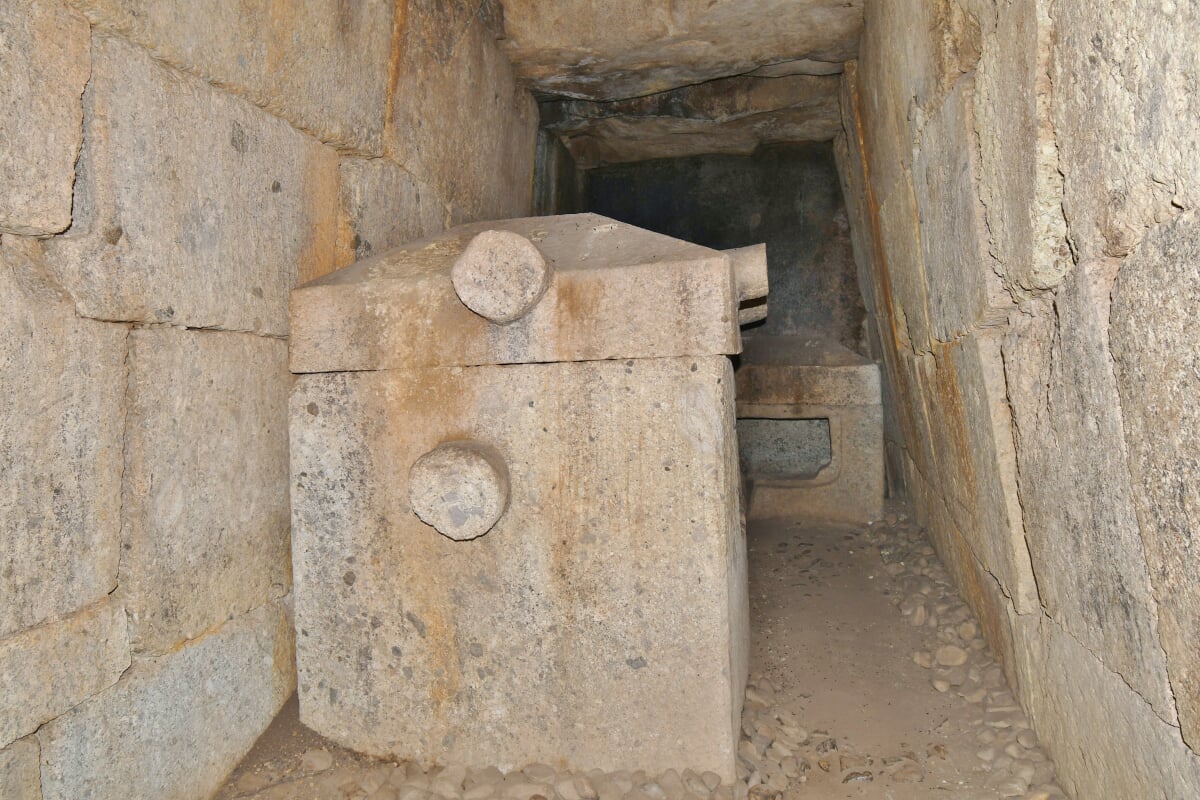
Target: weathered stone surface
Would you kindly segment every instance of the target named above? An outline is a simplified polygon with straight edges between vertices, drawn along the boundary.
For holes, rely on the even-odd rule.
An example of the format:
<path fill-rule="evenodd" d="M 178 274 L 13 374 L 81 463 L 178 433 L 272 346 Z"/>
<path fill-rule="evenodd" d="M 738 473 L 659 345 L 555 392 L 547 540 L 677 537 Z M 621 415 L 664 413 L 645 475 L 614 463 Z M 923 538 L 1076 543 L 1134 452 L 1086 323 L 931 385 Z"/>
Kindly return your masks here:
<path fill-rule="evenodd" d="M 560 134 L 581 169 L 591 168 L 605 164 L 718 153 L 748 155 L 764 144 L 831 140 L 840 129 L 839 77 L 799 75 L 785 78 L 734 77 L 616 102 L 568 100 L 542 104 L 542 114 L 550 129 Z"/>
<path fill-rule="evenodd" d="M 288 612 L 280 603 L 272 603 L 234 620 L 167 656 L 138 661 L 120 682 L 44 726 L 38 733 L 42 752 L 42 789 L 45 800 L 123 800 L 134 797 L 161 800 L 188 800 L 213 794 L 234 764 L 240 760 L 294 689 L 293 634 Z"/>
<path fill-rule="evenodd" d="M 384 0 L 359 0 L 353 3 L 325 0 L 281 4 L 259 0 L 68 0 L 99 28 L 120 34 L 151 50 L 158 58 L 250 99 L 328 144 L 376 155 L 381 151 L 392 51 L 394 3 Z"/>
<path fill-rule="evenodd" d="M 1059 290 L 1053 308 L 1044 304 L 1033 307 L 1034 315 L 1021 317 L 1006 339 L 1004 352 L 1014 416 L 1026 535 L 1042 602 L 1049 616 L 1111 670 L 1120 675 L 1167 723 L 1176 721 L 1158 629 L 1159 612 L 1146 566 L 1146 554 L 1134 509 L 1120 405 L 1109 349 L 1108 320 L 1109 295 L 1115 264 L 1103 261 L 1080 264 Z"/>
<path fill-rule="evenodd" d="M 5 748 L 0 748 L 0 796 L 9 800 L 42 800 L 40 780 L 39 750 L 36 738 L 29 737 L 17 741 Z"/>
<path fill-rule="evenodd" d="M 293 372 L 582 360 L 738 352 L 741 343 L 736 326 L 736 291 L 728 255 L 590 214 L 529 218 L 467 225 L 353 265 L 293 292 L 290 365 Z M 516 232 L 534 242 L 554 272 L 546 294 L 526 316 L 505 325 L 495 325 L 467 308 L 455 293 L 450 276 L 451 265 L 475 235 L 492 228 Z"/>
<path fill-rule="evenodd" d="M 446 208 L 436 193 L 428 186 L 420 183 L 405 169 L 385 159 L 343 158 L 339 164 L 340 208 L 335 266 L 339 268 L 413 240 L 438 233 L 446 227 Z"/>
<path fill-rule="evenodd" d="M 508 0 L 504 5 L 505 48 L 523 77 L 543 92 L 601 100 L 640 96 L 726 76 L 745 74 L 758 68 L 807 70 L 812 74 L 826 74 L 854 53 L 863 20 L 861 0 L 831 0 L 728 2 L 695 1 L 646 3 L 641 0 L 566 0 L 550 5 L 532 0 Z"/>
<path fill-rule="evenodd" d="M 883 266 L 888 275 L 884 279 L 889 290 L 888 299 L 897 323 L 895 332 L 902 337 L 901 345 L 919 352 L 927 352 L 930 347 L 932 332 L 929 313 L 928 282 L 925 272 L 918 206 L 910 173 L 903 172 L 899 181 L 885 194 L 881 195 L 878 210 L 880 222 L 879 231 L 886 246 L 886 259 Z"/>
<path fill-rule="evenodd" d="M 913 176 L 920 210 L 922 257 L 927 285 L 931 333 L 937 339 L 948 342 L 979 325 L 986 326 L 1003 323 L 1012 304 L 995 271 L 996 263 L 989 253 L 983 206 L 978 198 L 978 149 L 972 112 L 973 82 L 968 76 L 958 81 L 936 110 L 925 121 L 915 150 Z"/>
<path fill-rule="evenodd" d="M 87 698 L 114 684 L 131 662 L 124 606 L 108 598 L 63 618 L 0 639 L 0 747 L 35 730 Z"/>
<path fill-rule="evenodd" d="M 67 228 L 71 221 L 72 189 L 82 130 L 81 94 L 88 78 L 90 45 L 88 23 L 56 0 L 3 0 L 0 4 L 0 76 L 0 156 L 0 232 L 33 235 L 55 233 Z"/>
<path fill-rule="evenodd" d="M 471 310 L 494 323 L 505 324 L 525 316 L 543 297 L 550 283 L 552 270 L 535 244 L 526 237 L 514 232 L 501 229 L 488 229 L 474 235 L 451 266 L 451 278 L 457 297 Z"/>
<path fill-rule="evenodd" d="M 1196 463 L 1200 447 L 1200 377 L 1196 371 L 1200 330 L 1195 311 L 1200 307 L 1200 214 L 1191 211 L 1152 231 L 1122 264 L 1113 293 L 1111 345 L 1115 361 L 1116 385 L 1120 393 L 1133 487 L 1133 497 L 1149 567 L 1149 574 L 1158 600 L 1159 628 L 1183 736 L 1193 750 L 1200 752 L 1200 650 L 1197 646 L 1197 633 L 1200 629 L 1200 543 L 1196 533 L 1200 528 L 1200 464 Z"/>
<path fill-rule="evenodd" d="M 280 335 L 287 333 L 287 291 L 297 283 L 317 277 L 332 268 L 337 209 L 337 160 L 334 152 L 259 109 L 194 78 L 180 75 L 154 62 L 148 53 L 116 39 L 93 39 L 93 72 L 85 98 L 86 132 L 75 199 L 75 217 L 67 234 L 47 244 L 50 262 L 82 315 L 105 319 L 171 323 L 199 327 L 251 330 Z"/>
<path fill-rule="evenodd" d="M 5 235 L 0 251 L 0 393 L 5 402 L 0 420 L 0 532 L 0 632 L 0 637 L 67 613 L 101 599 L 116 586 L 119 542 L 126 327 L 78 318 L 65 294 L 48 276 L 36 242 Z"/>
<path fill-rule="evenodd" d="M 288 384 L 284 341 L 240 333 L 186 331 L 161 327 L 137 330 L 131 335 L 128 427 L 125 473 L 125 517 L 120 581 L 132 619 L 131 630 L 136 650 L 160 654 L 232 617 L 287 593 L 290 580 L 288 525 L 289 514 L 286 415 Z"/>
<path fill-rule="evenodd" d="M 409 470 L 408 481 L 410 507 L 421 520 L 455 541 L 467 541 L 487 533 L 496 523 L 508 507 L 510 496 L 510 486 L 507 467 L 502 456 L 488 445 L 472 441 L 444 442 L 418 458 Z"/>
<path fill-rule="evenodd" d="M 1200 758 L 1180 741 L 1179 730 L 1163 721 L 1118 675 L 1104 668 L 1097 655 L 1044 615 L 1032 615 L 1014 620 L 1018 656 L 1018 679 L 1014 684 L 1037 732 L 1038 738 L 1056 763 L 1058 780 L 1071 796 L 1079 798 L 1186 798 L 1200 795 Z"/>
<path fill-rule="evenodd" d="M 842 346 L 820 332 L 811 331 L 806 334 L 779 336 L 757 335 L 747 340 L 737 371 L 737 395 L 739 403 L 782 405 L 877 405 L 880 401 L 880 379 L 878 367 L 868 359 Z"/>
<path fill-rule="evenodd" d="M 1086 0 L 1065 0 L 1052 3 L 1054 37 L 1046 75 L 1053 83 L 1052 117 L 1064 181 L 1072 244 L 1082 257 L 1123 256 L 1131 250 L 1154 223 L 1164 222 L 1179 210 L 1200 207 L 1200 128 L 1195 123 L 1200 114 L 1196 85 L 1200 78 L 1200 50 L 1191 45 L 1200 39 L 1200 8 L 1193 2 L 1164 2 L 1149 8 L 1128 0 L 1099 6 Z"/>
<path fill-rule="evenodd" d="M 615 769 L 710 769 L 732 780 L 746 664 L 745 554 L 739 514 L 732 371 L 727 358 L 698 357 L 303 375 L 290 401 L 301 716 L 307 725 L 357 750 L 418 760 L 510 767 L 533 762 Z M 513 495 L 508 510 L 491 532 L 471 542 L 453 542 L 417 520 L 403 484 L 410 464 L 441 441 L 465 436 L 494 447 L 507 462 Z"/>
<path fill-rule="evenodd" d="M 991 252 L 1008 287 L 1027 292 L 1055 287 L 1072 268 L 1072 256 L 1066 240 L 1066 226 L 1062 205 L 1062 179 L 1059 169 L 1059 153 L 1054 126 L 1049 123 L 1051 104 L 1059 87 L 1050 83 L 1050 48 L 1057 31 L 1046 15 L 1049 2 L 1041 1 L 995 5 L 994 18 L 981 14 L 983 31 L 982 47 L 975 79 L 975 115 L 980 147 L 980 198 L 985 206 Z M 1095 138 L 1085 132 L 1079 142 L 1090 150 Z"/>
<path fill-rule="evenodd" d="M 399 35 L 397 71 L 385 139 L 385 154 L 454 207 L 454 223 L 528 215 L 531 211 L 533 168 L 538 112 L 530 93 L 516 83 L 513 69 L 495 42 L 498 6 L 490 3 L 445 3 L 440 0 L 405 0 Z"/>

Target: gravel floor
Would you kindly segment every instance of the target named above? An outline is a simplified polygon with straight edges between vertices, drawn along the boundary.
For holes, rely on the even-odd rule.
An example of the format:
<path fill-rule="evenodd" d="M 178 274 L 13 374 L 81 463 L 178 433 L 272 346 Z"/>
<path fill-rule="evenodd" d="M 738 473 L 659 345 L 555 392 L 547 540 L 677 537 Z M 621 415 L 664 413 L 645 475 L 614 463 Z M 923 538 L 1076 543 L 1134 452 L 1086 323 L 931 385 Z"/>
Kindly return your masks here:
<path fill-rule="evenodd" d="M 916 800 L 920 798 L 1062 800 L 1052 767 L 988 653 L 969 609 L 961 602 L 922 531 L 894 510 L 885 522 L 867 527 L 834 526 L 784 520 L 753 523 L 749 532 L 753 675 L 747 691 L 739 754 L 739 782 L 722 786 L 715 774 L 618 772 L 563 773 L 541 763 L 505 775 L 496 769 L 470 770 L 452 765 L 426 772 L 411 764 L 382 762 L 346 751 L 300 725 L 294 698 L 217 795 L 220 800 L 620 800 L 781 800 L 788 798 L 877 798 L 881 800 Z"/>

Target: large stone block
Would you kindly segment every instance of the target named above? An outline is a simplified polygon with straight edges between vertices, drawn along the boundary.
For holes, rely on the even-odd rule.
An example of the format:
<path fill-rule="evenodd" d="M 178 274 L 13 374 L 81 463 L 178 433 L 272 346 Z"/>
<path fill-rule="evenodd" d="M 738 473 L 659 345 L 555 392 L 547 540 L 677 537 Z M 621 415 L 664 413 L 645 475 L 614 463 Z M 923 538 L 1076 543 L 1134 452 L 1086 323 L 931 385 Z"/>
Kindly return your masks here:
<path fill-rule="evenodd" d="M 948 342 L 977 326 L 985 327 L 1003 322 L 1012 304 L 1001 283 L 993 257 L 989 253 L 983 206 L 978 198 L 978 148 L 972 111 L 973 80 L 964 76 L 923 124 L 915 151 L 913 175 L 920 213 L 922 256 L 927 286 L 931 333 L 936 339 Z"/>
<path fill-rule="evenodd" d="M 1195 314 L 1200 302 L 1200 213 L 1192 211 L 1151 232 L 1125 261 L 1118 274 L 1113 296 L 1111 339 L 1133 481 L 1133 497 L 1158 604 L 1161 637 L 1184 738 L 1193 749 L 1200 752 L 1200 594 L 1200 538 L 1200 463 L 1200 377 L 1196 369 L 1200 352 L 1200 325 Z"/>
<path fill-rule="evenodd" d="M 68 0 L 102 30 L 118 33 L 152 51 L 160 59 L 248 98 L 325 142 L 343 148 L 373 154 L 380 153 L 391 71 L 394 3 L 384 0 L 309 0 L 281 3 L 265 0 Z"/>
<path fill-rule="evenodd" d="M 1126 255 L 1146 234 L 1148 228 L 1173 216 L 1178 210 L 1200 207 L 1200 99 L 1195 88 L 1200 78 L 1200 49 L 1192 44 L 1200 39 L 1200 6 L 1193 2 L 1165 2 L 1148 7 L 1132 0 L 1098 4 L 1085 0 L 1055 0 L 1051 5 L 1055 33 L 1047 77 L 1053 84 L 1052 128 L 1056 135 L 1073 246 L 1083 258 Z"/>
<path fill-rule="evenodd" d="M 0 420 L 0 531 L 0 636 L 40 624 L 101 599 L 116 586 L 119 549 L 121 470 L 127 327 L 78 318 L 67 296 L 47 275 L 37 243 L 5 235 L 0 254 L 0 397 L 5 398 Z"/>
<path fill-rule="evenodd" d="M 881 197 L 878 211 L 880 236 L 885 245 L 885 256 L 882 262 L 886 275 L 882 279 L 889 290 L 883 295 L 890 308 L 889 314 L 895 321 L 894 333 L 900 337 L 899 346 L 922 352 L 929 351 L 932 334 L 930 319 L 927 281 L 923 259 L 922 237 L 916 197 L 910 173 L 904 172 L 900 181 Z"/>
<path fill-rule="evenodd" d="M 211 796 L 276 714 L 294 688 L 293 633 L 287 609 L 276 601 L 234 620 L 169 655 L 137 662 L 120 682 L 44 726 L 38 733 L 42 754 L 42 789 L 45 800 L 125 800 L 129 798 L 153 798 L 157 800 L 189 800 Z"/>
<path fill-rule="evenodd" d="M 746 563 L 739 511 L 732 369 L 726 357 L 690 357 L 300 375 L 291 400 L 291 448 L 301 717 L 308 726 L 355 749 L 379 755 L 506 767 L 539 761 L 585 768 L 708 768 L 731 780 L 747 663 Z M 491 531 L 473 541 L 453 541 L 418 520 L 410 506 L 407 477 L 416 459 L 444 441 L 467 439 L 488 444 L 506 463 L 511 493 L 507 511 Z"/>
<path fill-rule="evenodd" d="M 982 51 L 975 77 L 975 116 L 980 148 L 980 196 L 986 208 L 991 251 L 1008 288 L 1027 293 L 1055 287 L 1072 268 L 1072 255 L 1067 243 L 1058 147 L 1062 141 L 1050 119 L 1058 88 L 1050 79 L 1050 49 L 1057 31 L 1046 14 L 1050 3 L 1043 0 L 995 5 L 995 18 L 984 25 Z M 1085 131 L 1077 141 L 1091 152 L 1095 139 Z M 1068 31 L 1075 23 L 1071 19 L 1065 27 Z"/>
<path fill-rule="evenodd" d="M 536 104 L 527 90 L 517 85 L 511 65 L 497 46 L 497 23 L 482 12 L 499 7 L 489 4 L 444 3 L 439 0 L 405 0 L 399 31 L 396 80 L 385 138 L 385 154 L 405 168 L 454 207 L 453 223 L 523 216 L 531 212 L 533 169 L 538 114 Z"/>
<path fill-rule="evenodd" d="M 404 168 L 385 159 L 343 158 L 339 165 L 340 204 L 336 264 L 339 268 L 411 241 L 440 232 L 447 226 L 447 208 L 435 191 L 418 181 Z"/>
<path fill-rule="evenodd" d="M 1043 745 L 1055 762 L 1057 781 L 1075 798 L 1129 798 L 1191 798 L 1200 796 L 1200 758 L 1180 740 L 1179 730 L 1163 721 L 1136 691 L 1131 690 L 1121 676 L 1105 668 L 1098 656 L 1050 619 L 1039 614 L 1014 619 L 1014 630 L 1017 647 L 1017 692 Z"/>
<path fill-rule="evenodd" d="M 286 344 L 278 339 L 228 332 L 200 332 L 160 327 L 136 330 L 131 336 L 127 450 L 125 469 L 125 514 L 120 581 L 130 613 L 135 649 L 157 654 L 287 592 L 290 584 L 288 521 L 289 516 L 286 409 L 290 380 L 286 370 Z"/>
<path fill-rule="evenodd" d="M 0 232 L 34 235 L 55 233 L 66 229 L 71 221 L 72 189 L 75 178 L 75 163 L 82 135 L 82 110 L 80 98 L 88 78 L 90 45 L 87 21 L 64 7 L 58 0 L 0 0 L 0 75 L 4 76 L 0 84 L 0 187 Z"/>
<path fill-rule="evenodd" d="M 17 741 L 5 748 L 0 748 L 0 796 L 8 800 L 42 800 L 40 777 L 40 752 L 36 738 L 29 737 Z"/>
<path fill-rule="evenodd" d="M 131 662 L 124 605 L 107 599 L 64 618 L 0 639 L 0 743 L 0 747 L 31 732 L 89 697 L 114 684 Z"/>
<path fill-rule="evenodd" d="M 1144 546 L 1135 514 L 1120 403 L 1109 345 L 1108 322 L 1113 262 L 1082 262 L 1059 289 L 1053 308 L 1044 303 L 1030 306 L 1031 315 L 1020 315 L 1006 339 L 1004 350 L 1016 434 L 1021 506 L 1024 512 L 1026 536 L 1042 603 L 1051 619 L 1098 657 L 1104 666 L 1123 677 L 1163 720 L 1174 724 L 1176 715 L 1158 631 L 1159 607 L 1152 590 Z M 1138 383 L 1139 393 L 1149 389 Z"/>
<path fill-rule="evenodd" d="M 85 98 L 86 133 L 79 168 L 74 221 L 65 235 L 47 244 L 50 262 L 84 317 L 255 331 L 279 336 L 287 333 L 287 292 L 292 286 L 323 274 L 332 267 L 337 208 L 337 154 L 246 101 L 156 63 L 147 52 L 116 39 L 96 37 L 93 42 L 93 72 Z"/>

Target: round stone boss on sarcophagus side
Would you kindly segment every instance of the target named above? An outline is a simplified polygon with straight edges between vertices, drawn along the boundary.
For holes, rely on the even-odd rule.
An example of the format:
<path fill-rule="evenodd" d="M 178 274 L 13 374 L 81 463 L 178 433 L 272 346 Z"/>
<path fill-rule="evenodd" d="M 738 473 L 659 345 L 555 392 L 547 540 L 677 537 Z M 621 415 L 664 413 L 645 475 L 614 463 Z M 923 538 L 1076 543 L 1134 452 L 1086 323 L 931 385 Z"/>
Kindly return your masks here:
<path fill-rule="evenodd" d="M 745 544 L 740 524 L 732 368 L 728 356 L 740 350 L 739 303 L 764 290 L 755 274 L 760 254 L 729 255 L 590 214 L 470 224 L 365 260 L 293 291 L 290 364 L 297 377 L 290 411 L 298 675 L 302 721 L 353 750 L 422 762 L 510 768 L 538 761 L 582 769 L 711 770 L 732 781 L 748 646 Z"/>

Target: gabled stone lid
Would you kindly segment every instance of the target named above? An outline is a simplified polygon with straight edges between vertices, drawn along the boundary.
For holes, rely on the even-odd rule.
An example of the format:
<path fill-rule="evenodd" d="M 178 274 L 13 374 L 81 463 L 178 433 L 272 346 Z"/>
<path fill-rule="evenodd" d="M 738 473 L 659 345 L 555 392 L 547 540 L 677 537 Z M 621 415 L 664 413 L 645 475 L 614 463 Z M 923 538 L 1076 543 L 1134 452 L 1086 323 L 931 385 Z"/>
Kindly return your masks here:
<path fill-rule="evenodd" d="M 291 293 L 290 369 L 295 373 L 725 354 L 736 354 L 741 348 L 738 320 L 739 291 L 730 255 L 591 214 L 494 221 L 467 225 L 379 254 L 300 287 Z M 486 231 L 510 232 L 478 239 Z M 492 322 L 515 315 L 510 322 Z"/>

